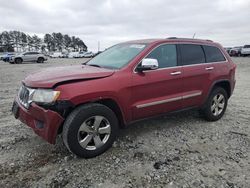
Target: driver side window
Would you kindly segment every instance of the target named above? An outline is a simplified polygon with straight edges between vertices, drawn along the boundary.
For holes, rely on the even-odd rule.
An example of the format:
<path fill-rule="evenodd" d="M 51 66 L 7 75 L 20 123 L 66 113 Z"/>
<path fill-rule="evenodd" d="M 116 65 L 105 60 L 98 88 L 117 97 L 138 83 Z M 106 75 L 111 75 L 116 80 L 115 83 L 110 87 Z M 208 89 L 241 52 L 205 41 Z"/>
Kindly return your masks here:
<path fill-rule="evenodd" d="M 158 59 L 159 68 L 162 68 L 173 67 L 177 66 L 177 58 L 176 45 L 172 44 L 164 44 L 166 45 L 161 45 L 159 46 L 150 53 L 146 58 Z"/>

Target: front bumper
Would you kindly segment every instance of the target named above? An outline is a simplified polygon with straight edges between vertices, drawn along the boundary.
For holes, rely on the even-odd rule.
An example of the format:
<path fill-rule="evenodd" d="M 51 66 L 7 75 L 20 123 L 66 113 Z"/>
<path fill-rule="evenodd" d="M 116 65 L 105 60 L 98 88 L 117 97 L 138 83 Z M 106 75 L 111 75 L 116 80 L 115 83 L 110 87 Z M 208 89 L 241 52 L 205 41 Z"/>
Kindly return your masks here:
<path fill-rule="evenodd" d="M 62 117 L 56 112 L 50 110 L 46 110 L 39 106 L 34 103 L 30 105 L 29 109 L 24 108 L 20 103 L 18 99 L 19 98 L 16 98 L 13 104 L 12 111 L 14 114 L 15 118 L 19 119 L 22 122 L 32 128 L 35 133 L 44 139 L 51 144 L 55 144 L 56 140 L 57 133 L 60 126 L 64 120 L 64 118 Z"/>
<path fill-rule="evenodd" d="M 241 54 L 244 55 L 250 55 L 250 51 L 241 51 Z"/>

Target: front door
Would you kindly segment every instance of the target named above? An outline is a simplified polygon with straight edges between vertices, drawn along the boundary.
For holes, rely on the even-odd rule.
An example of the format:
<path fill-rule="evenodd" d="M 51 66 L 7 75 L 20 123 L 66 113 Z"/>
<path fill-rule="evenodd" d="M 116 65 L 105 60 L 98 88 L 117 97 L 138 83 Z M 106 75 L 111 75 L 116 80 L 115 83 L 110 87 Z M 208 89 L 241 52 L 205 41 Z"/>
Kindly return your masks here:
<path fill-rule="evenodd" d="M 163 44 L 154 49 L 146 58 L 158 59 L 157 60 L 159 64 L 159 68 L 155 70 L 151 70 L 142 72 L 143 73 L 137 72 L 133 73 L 132 82 L 132 95 L 131 99 L 132 104 L 133 120 L 135 120 L 171 111 L 177 110 L 181 108 L 182 92 L 183 85 L 182 80 L 182 68 L 178 66 L 176 45 L 172 44 Z"/>

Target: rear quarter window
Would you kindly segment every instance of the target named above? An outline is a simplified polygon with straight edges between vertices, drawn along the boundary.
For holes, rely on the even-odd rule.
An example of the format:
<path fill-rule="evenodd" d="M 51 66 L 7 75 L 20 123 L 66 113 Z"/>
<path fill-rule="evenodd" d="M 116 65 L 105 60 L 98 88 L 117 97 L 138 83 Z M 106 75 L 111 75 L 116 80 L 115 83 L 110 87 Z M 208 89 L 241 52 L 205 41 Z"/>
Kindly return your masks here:
<path fill-rule="evenodd" d="M 212 62 L 216 62 L 225 61 L 226 60 L 224 56 L 220 50 L 219 48 L 212 46 L 203 46 L 206 56 L 206 62 L 208 63 Z"/>
<path fill-rule="evenodd" d="M 203 50 L 201 46 L 202 45 L 192 44 L 180 44 L 179 46 L 181 54 L 181 61 L 182 65 L 187 65 L 198 64 L 205 63 L 205 55 Z"/>

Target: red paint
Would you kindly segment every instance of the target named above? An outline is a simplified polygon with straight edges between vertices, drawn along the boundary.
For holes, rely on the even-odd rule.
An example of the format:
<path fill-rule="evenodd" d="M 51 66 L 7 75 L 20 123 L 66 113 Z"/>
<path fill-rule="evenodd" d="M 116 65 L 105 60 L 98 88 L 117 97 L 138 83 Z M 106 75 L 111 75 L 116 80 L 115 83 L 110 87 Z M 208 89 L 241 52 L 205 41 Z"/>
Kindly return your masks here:
<path fill-rule="evenodd" d="M 201 106 L 205 101 L 214 83 L 220 80 L 227 80 L 230 84 L 232 92 L 235 84 L 235 70 L 236 66 L 232 62 L 229 56 L 219 44 L 209 41 L 204 40 L 170 39 L 162 39 L 158 40 L 147 40 L 133 41 L 133 43 L 147 43 L 148 45 L 143 51 L 126 66 L 119 70 L 112 70 L 95 67 L 85 66 L 71 66 L 48 69 L 36 73 L 29 76 L 23 81 L 26 86 L 37 88 L 53 88 L 62 92 L 58 100 L 69 100 L 76 106 L 88 102 L 97 101 L 101 99 L 112 99 L 117 103 L 121 110 L 123 118 L 125 124 L 143 118 L 188 107 Z M 211 65 L 207 64 L 188 66 L 182 66 L 141 73 L 135 73 L 134 69 L 139 62 L 154 48 L 159 45 L 165 43 L 177 44 L 183 42 L 188 43 L 213 45 L 220 48 L 228 60 L 223 63 L 212 63 L 214 70 L 208 71 L 204 70 Z M 21 107 L 20 119 L 31 127 L 35 132 L 46 140 L 51 143 L 55 143 L 55 139 L 57 134 L 57 131 L 64 119 L 56 112 L 44 109 L 34 104 L 31 107 L 28 111 Z M 200 91 L 203 94 L 199 96 L 141 108 L 137 108 L 136 106 L 157 101 L 166 100 L 173 98 L 191 95 Z M 46 126 L 44 130 L 35 130 L 34 123 L 35 118 L 45 122 Z M 176 71 L 182 71 L 181 75 L 172 76 L 169 74 Z M 66 81 L 72 81 L 68 83 L 59 85 L 58 84 Z"/>
<path fill-rule="evenodd" d="M 42 108 L 35 104 L 32 104 L 28 110 L 23 107 L 22 106 L 18 101 L 16 98 L 16 102 L 17 102 L 20 108 L 19 109 L 19 117 L 18 117 L 22 122 L 26 124 L 33 129 L 34 132 L 52 144 L 55 144 L 57 133 L 57 131 L 64 119 L 57 113 L 50 110 L 46 110 Z M 40 129 L 36 127 L 36 125 L 37 121 L 43 122 L 44 126 L 45 127 Z"/>

